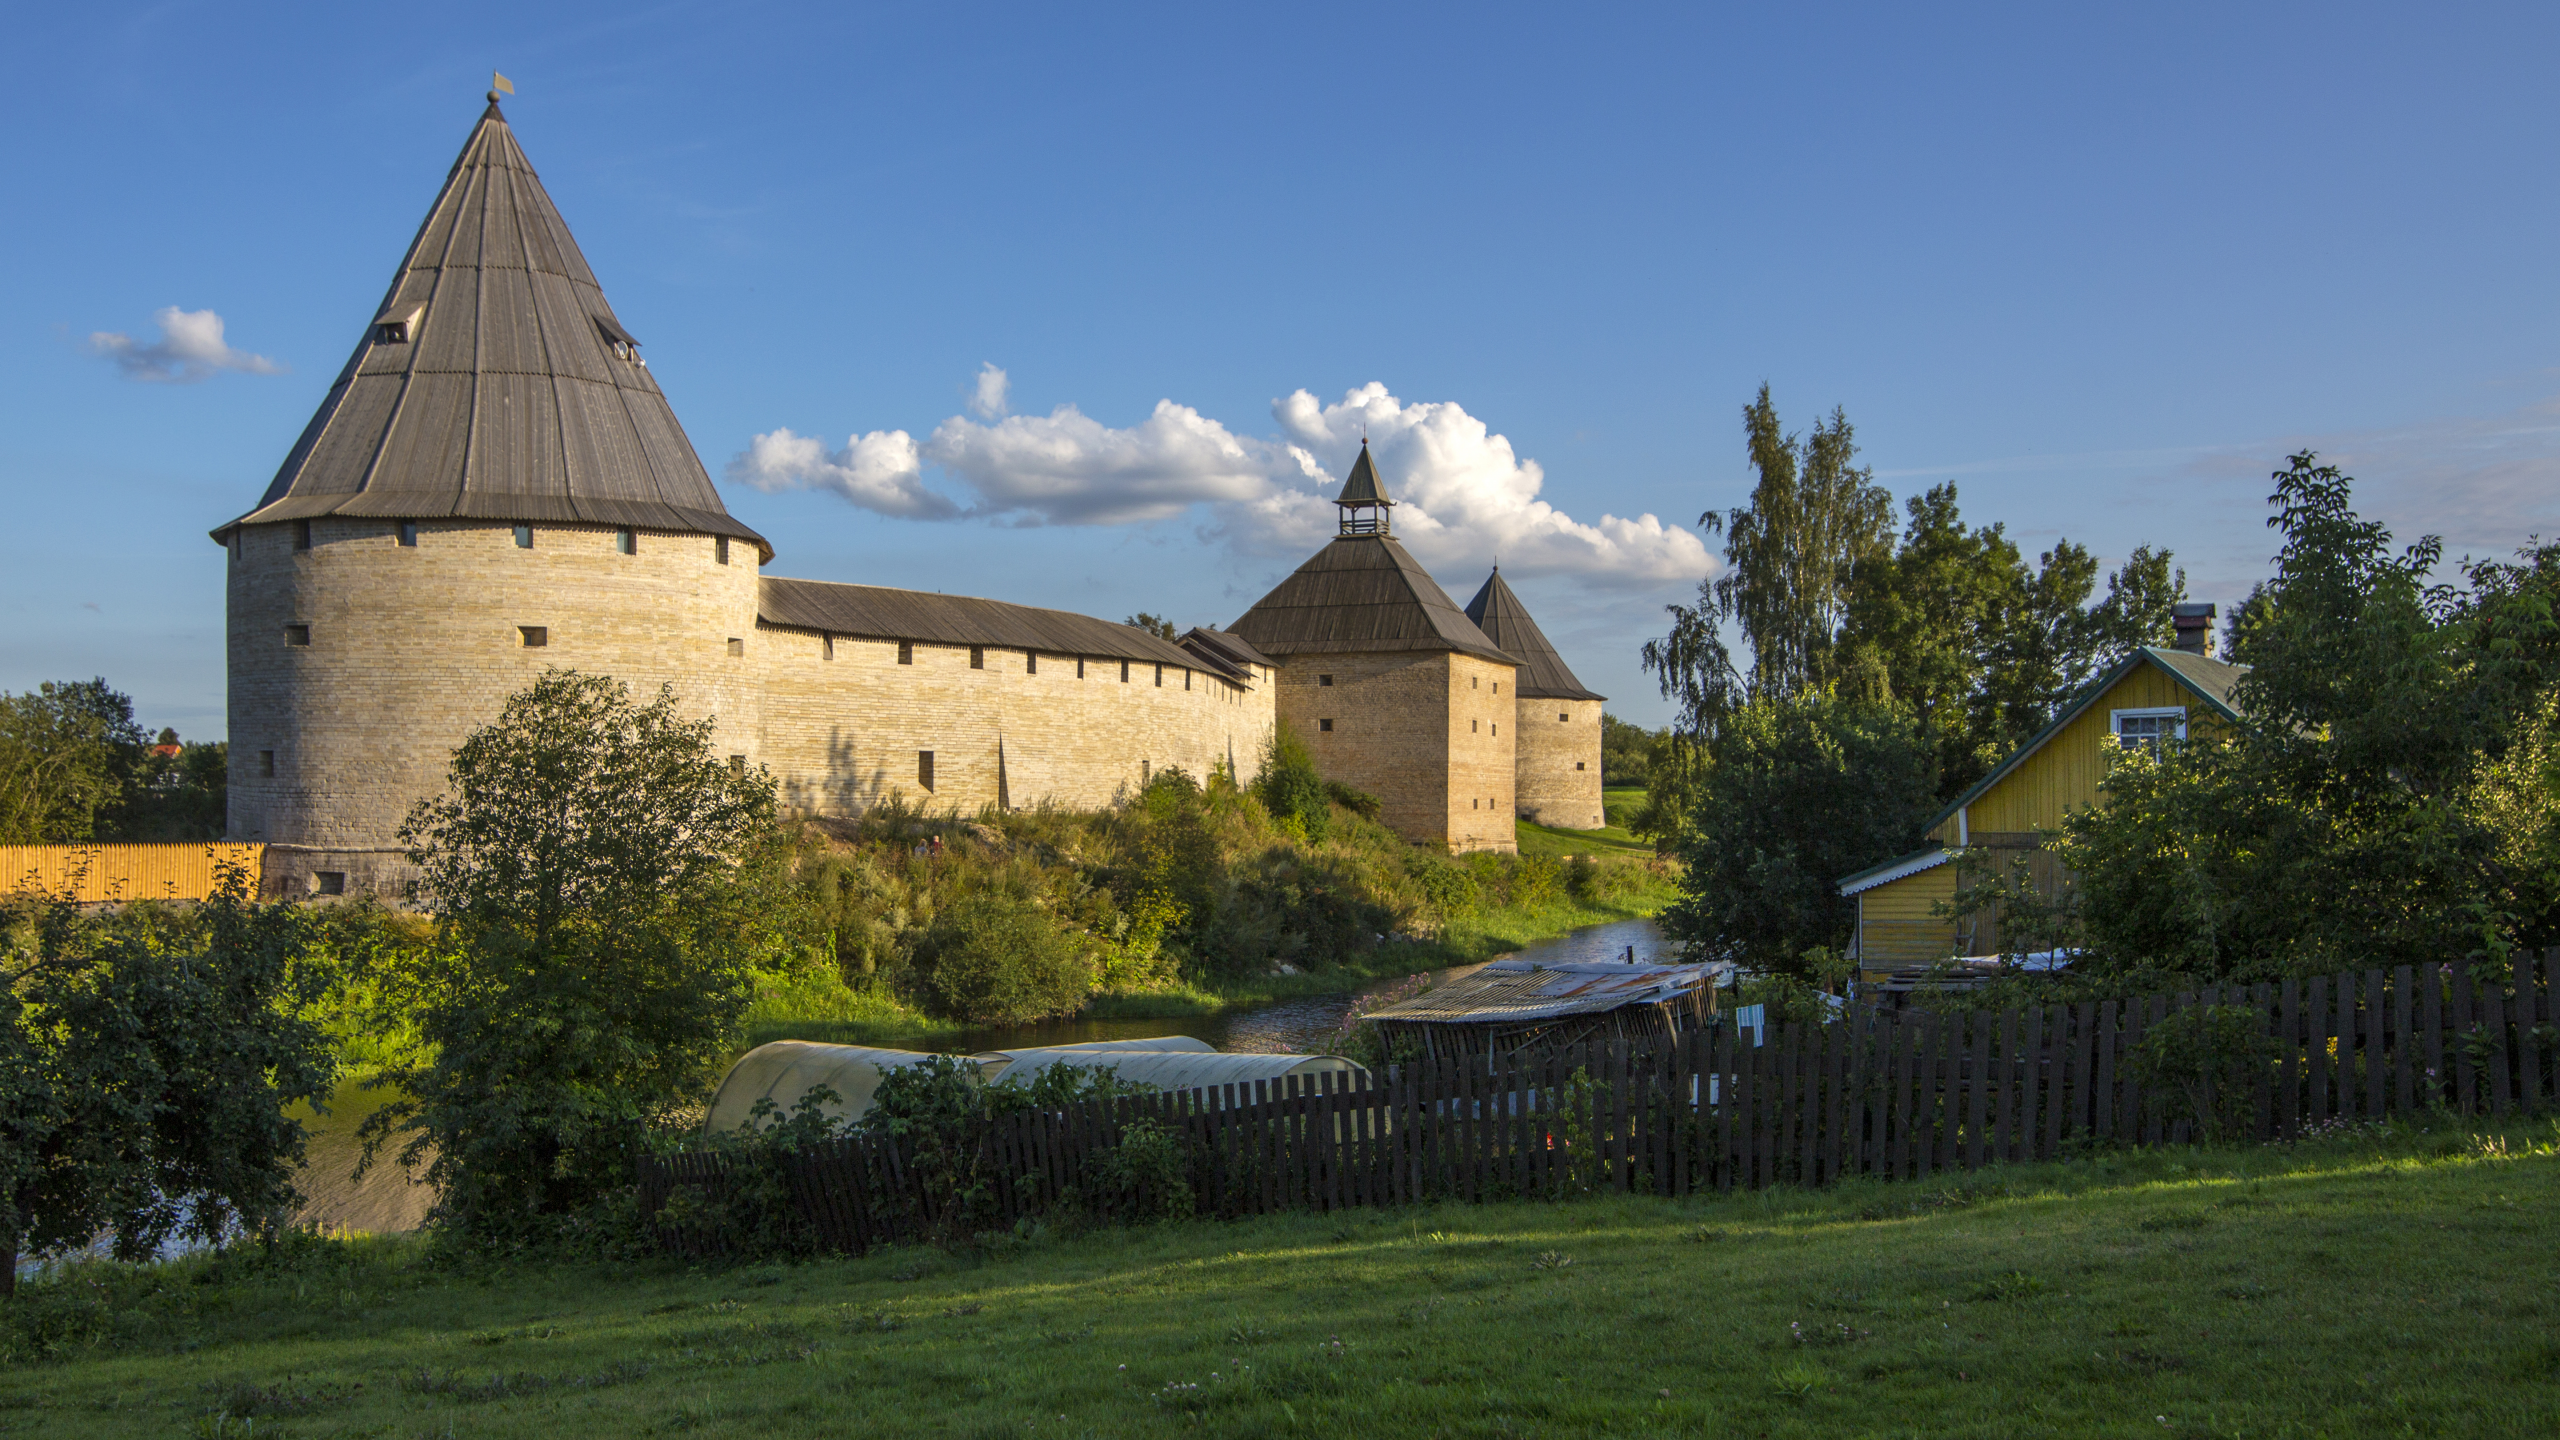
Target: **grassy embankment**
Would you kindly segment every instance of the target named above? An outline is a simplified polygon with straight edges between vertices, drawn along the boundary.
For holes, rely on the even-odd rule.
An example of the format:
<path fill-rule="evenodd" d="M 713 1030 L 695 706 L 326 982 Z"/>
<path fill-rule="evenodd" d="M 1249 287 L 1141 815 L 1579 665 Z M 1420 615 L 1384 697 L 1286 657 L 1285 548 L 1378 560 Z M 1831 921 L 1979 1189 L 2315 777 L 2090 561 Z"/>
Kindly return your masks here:
<path fill-rule="evenodd" d="M 0 1427 L 42 1436 L 753 1435 L 875 1433 L 927 1436 L 2148 1436 L 2549 1435 L 2560 1425 L 2559 1132 L 2550 1122 L 2478 1132 L 2439 1120 L 2430 1127 L 2272 1147 L 2140 1153 L 1986 1171 L 1956 1180 L 1666 1201 L 1616 1198 L 1186 1223 L 1031 1241 L 974 1261 L 907 1249 L 854 1260 L 712 1272 L 673 1265 L 439 1269 L 415 1240 L 315 1243 L 283 1264 L 204 1258 L 137 1273 L 102 1267 L 24 1291 L 10 1312 L 18 1352 L 0 1381 Z"/>
<path fill-rule="evenodd" d="M 1272 974 L 1205 985 L 1182 983 L 1139 991 L 1098 993 L 1079 1014 L 1084 1018 L 1107 1020 L 1185 1019 L 1301 996 L 1341 992 L 1429 970 L 1479 962 L 1579 928 L 1651 916 L 1677 896 L 1674 874 L 1648 866 L 1654 850 L 1616 824 L 1588 832 L 1517 823 L 1521 857 L 1562 861 L 1579 854 L 1618 868 L 1623 876 L 1608 899 L 1578 900 L 1560 892 L 1538 903 L 1486 906 L 1452 918 L 1441 933 L 1428 939 L 1391 944 L 1296 974 Z M 901 998 L 876 989 L 853 991 L 822 982 L 802 987 L 770 989 L 747 1018 L 747 1045 L 785 1038 L 924 1049 L 954 1041 L 973 1026 L 934 1018 Z M 1605 792 L 1604 812 L 1615 821 L 1643 798 L 1642 790 Z"/>

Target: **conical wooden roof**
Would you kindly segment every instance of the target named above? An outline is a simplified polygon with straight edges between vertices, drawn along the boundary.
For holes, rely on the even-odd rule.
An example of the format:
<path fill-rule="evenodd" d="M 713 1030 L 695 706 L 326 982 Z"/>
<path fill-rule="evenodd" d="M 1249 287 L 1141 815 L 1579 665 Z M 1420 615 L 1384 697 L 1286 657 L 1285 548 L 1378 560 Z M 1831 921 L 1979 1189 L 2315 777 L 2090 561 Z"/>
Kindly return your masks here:
<path fill-rule="evenodd" d="M 333 515 L 597 524 L 726 535 L 754 541 L 769 561 L 771 545 L 726 511 L 706 471 L 509 127 L 493 94 L 410 247 L 365 335 L 255 509 L 213 532 L 222 540 L 238 525 Z"/>
<path fill-rule="evenodd" d="M 1481 632 L 1518 661 L 1517 692 L 1523 697 L 1600 701 L 1605 697 L 1582 686 L 1501 576 L 1497 566 L 1464 612 Z"/>
<path fill-rule="evenodd" d="M 1517 661 L 1485 636 L 1391 535 L 1338 537 L 1251 608 L 1228 629 L 1265 654 L 1279 656 L 1306 653 L 1422 651 L 1456 651 L 1508 665 Z"/>
<path fill-rule="evenodd" d="M 1385 506 L 1394 504 L 1375 468 L 1365 440 L 1335 504 L 1340 505 L 1376 505 Z"/>

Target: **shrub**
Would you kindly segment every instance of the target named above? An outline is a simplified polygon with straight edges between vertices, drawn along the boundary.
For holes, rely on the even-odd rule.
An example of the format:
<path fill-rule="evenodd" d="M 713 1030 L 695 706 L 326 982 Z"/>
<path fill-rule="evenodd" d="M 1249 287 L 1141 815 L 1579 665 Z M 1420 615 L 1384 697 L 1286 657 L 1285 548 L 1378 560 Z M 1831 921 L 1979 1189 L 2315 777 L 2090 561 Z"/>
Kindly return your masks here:
<path fill-rule="evenodd" d="M 1332 797 L 1302 738 L 1284 722 L 1276 723 L 1264 748 L 1262 773 L 1255 785 L 1256 794 L 1273 818 L 1285 826 L 1294 825 L 1308 844 L 1322 844 L 1330 827 Z"/>
<path fill-rule="evenodd" d="M 2262 1033 L 2262 1016 L 2250 1006 L 2218 1005 L 2186 1008 L 2149 1029 L 2130 1049 L 2130 1070 L 2150 1103 L 2170 1123 L 2183 1118 L 2194 1123 L 2200 1139 L 2209 1143 L 2249 1135 L 2255 1128 L 2254 1093 L 2257 1082 L 2268 1077 L 2279 1046 L 2274 1037 Z"/>
<path fill-rule="evenodd" d="M 934 1008 L 951 1017 L 987 1023 L 1017 1023 L 1075 1011 L 1092 991 L 1095 966 L 1084 944 L 1062 931 L 1053 918 L 1033 903 L 1001 893 L 980 890 L 955 902 L 938 918 L 918 949 L 918 966 Z"/>

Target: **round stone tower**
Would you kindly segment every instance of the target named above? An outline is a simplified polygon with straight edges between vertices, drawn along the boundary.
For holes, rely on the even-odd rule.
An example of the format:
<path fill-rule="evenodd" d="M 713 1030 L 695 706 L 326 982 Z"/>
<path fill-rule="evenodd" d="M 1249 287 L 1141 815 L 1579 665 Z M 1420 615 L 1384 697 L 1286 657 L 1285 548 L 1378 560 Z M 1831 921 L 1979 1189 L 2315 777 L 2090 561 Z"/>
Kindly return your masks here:
<path fill-rule="evenodd" d="M 228 548 L 229 836 L 270 845 L 265 877 L 271 893 L 396 890 L 408 870 L 394 837 L 412 804 L 441 792 L 453 747 L 550 665 L 618 676 L 644 697 L 669 684 L 687 713 L 715 715 L 722 750 L 757 761 L 758 575 L 772 548 L 727 512 L 628 330 L 619 322 L 492 96 L 355 351 L 255 509 L 212 532 Z"/>

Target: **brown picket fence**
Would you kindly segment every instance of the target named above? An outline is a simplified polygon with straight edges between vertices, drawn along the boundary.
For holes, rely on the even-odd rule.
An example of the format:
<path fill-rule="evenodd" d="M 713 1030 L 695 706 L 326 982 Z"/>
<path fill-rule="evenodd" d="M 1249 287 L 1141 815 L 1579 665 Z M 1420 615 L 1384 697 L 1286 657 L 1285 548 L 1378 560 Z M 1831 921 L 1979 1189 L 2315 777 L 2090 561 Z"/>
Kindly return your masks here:
<path fill-rule="evenodd" d="M 850 1137 L 787 1154 L 691 1153 L 645 1166 L 640 1197 L 668 1248 L 697 1255 L 733 1249 L 736 1210 L 702 1207 L 756 1180 L 780 1186 L 807 1245 L 850 1253 L 930 1234 L 1011 1227 L 1070 1203 L 1101 1218 L 1145 1209 L 1145 1197 L 1113 1191 L 1099 1162 L 1137 1125 L 1179 1158 L 1196 1212 L 1225 1218 L 1282 1211 L 1629 1192 L 1670 1195 L 1873 1176 L 1906 1181 L 2102 1145 L 2186 1144 L 2198 1112 L 2244 1117 L 2236 1128 L 2265 1142 L 2428 1107 L 2499 1118 L 2560 1108 L 2560 948 L 2490 978 L 2470 966 L 2402 967 L 2176 994 L 1971 1013 L 1858 1010 L 1819 1026 L 1705 1030 L 1649 1051 L 1612 1043 L 1526 1057 L 1499 1071 L 1443 1061 L 1099 1101 L 1001 1117 L 966 1160 L 968 1185 L 936 1184 L 904 1146 Z M 2258 1045 L 2247 1102 L 2145 1095 L 2128 1060 L 2146 1033 L 2197 1006 L 2234 1006 Z"/>

